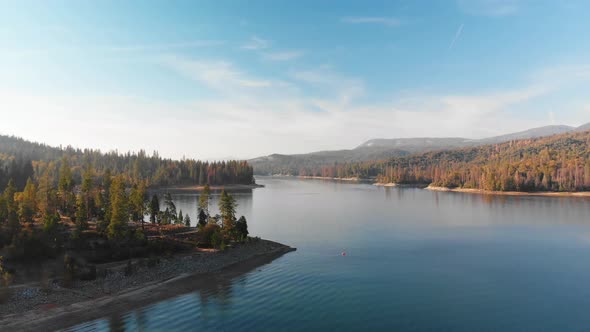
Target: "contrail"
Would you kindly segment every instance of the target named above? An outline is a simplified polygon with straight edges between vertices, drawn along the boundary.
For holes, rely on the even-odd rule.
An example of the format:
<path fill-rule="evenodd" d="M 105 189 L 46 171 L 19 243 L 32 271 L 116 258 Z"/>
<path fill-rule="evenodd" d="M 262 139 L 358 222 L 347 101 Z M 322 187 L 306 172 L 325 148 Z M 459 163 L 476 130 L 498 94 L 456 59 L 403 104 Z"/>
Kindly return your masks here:
<path fill-rule="evenodd" d="M 464 24 L 462 23 L 457 30 L 455 35 L 451 43 L 448 48 L 449 50 L 452 49 L 456 41 L 457 41 L 461 34 L 464 26 Z"/>

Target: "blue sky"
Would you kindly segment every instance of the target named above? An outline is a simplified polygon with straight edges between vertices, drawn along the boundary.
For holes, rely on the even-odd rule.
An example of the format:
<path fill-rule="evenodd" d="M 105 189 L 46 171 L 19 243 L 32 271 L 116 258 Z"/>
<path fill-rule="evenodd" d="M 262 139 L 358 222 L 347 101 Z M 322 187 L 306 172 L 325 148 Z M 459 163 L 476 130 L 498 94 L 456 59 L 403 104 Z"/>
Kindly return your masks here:
<path fill-rule="evenodd" d="M 587 18 L 590 1 L 534 1 L 510 0 L 426 1 L 0 1 L 0 94 L 2 118 L 0 132 L 57 145 L 126 150 L 159 150 L 163 156 L 207 158 L 252 157 L 274 153 L 298 153 L 329 149 L 353 148 L 368 139 L 427 136 L 486 137 L 548 124 L 579 125 L 590 121 L 590 22 Z"/>

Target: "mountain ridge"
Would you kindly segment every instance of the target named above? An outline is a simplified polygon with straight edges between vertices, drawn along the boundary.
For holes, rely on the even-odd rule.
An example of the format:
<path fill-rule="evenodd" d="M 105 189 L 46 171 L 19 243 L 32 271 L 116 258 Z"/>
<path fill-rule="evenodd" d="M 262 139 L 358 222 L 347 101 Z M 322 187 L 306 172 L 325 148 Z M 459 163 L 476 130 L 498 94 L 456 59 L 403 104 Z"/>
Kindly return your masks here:
<path fill-rule="evenodd" d="M 397 138 L 388 139 L 378 138 L 366 141 L 352 149 L 328 150 L 297 154 L 282 154 L 276 153 L 247 160 L 254 168 L 255 174 L 262 175 L 282 174 L 287 175 L 297 175 L 302 172 L 306 172 L 311 169 L 336 163 L 367 161 L 372 160 L 381 160 L 425 152 L 500 143 L 513 140 L 545 137 L 569 132 L 590 130 L 590 122 L 577 127 L 562 125 L 553 125 L 531 128 L 523 131 L 479 139 L 473 139 L 458 137 L 431 137 Z"/>

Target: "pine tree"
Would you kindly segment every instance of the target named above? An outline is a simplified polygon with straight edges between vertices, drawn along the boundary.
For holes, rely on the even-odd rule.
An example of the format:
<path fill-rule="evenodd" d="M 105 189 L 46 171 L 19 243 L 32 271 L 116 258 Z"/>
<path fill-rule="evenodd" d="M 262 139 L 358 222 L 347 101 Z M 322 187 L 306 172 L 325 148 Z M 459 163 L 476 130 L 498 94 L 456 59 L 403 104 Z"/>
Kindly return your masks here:
<path fill-rule="evenodd" d="M 55 164 L 51 161 L 46 167 L 39 181 L 37 200 L 39 207 L 39 209 L 44 216 L 48 214 L 52 215 L 56 212 L 57 208 L 57 194 L 54 186 L 55 176 Z"/>
<path fill-rule="evenodd" d="M 112 177 L 111 170 L 107 169 L 103 175 L 102 188 L 102 200 L 103 218 L 105 223 L 109 223 L 111 219 L 111 209 L 110 190 L 112 182 Z"/>
<path fill-rule="evenodd" d="M 164 197 L 164 205 L 166 208 L 165 212 L 168 223 L 175 222 L 177 218 L 176 206 L 175 205 L 172 199 L 172 197 L 170 193 L 166 193 Z"/>
<path fill-rule="evenodd" d="M 219 209 L 221 216 L 223 228 L 223 231 L 228 237 L 233 238 L 235 234 L 234 233 L 235 222 L 236 220 L 235 216 L 237 204 L 234 198 L 223 190 L 221 196 L 219 203 Z"/>
<path fill-rule="evenodd" d="M 155 223 L 160 220 L 158 220 L 158 216 L 160 212 L 160 208 L 158 196 L 154 194 L 149 204 L 150 221 L 151 223 Z"/>
<path fill-rule="evenodd" d="M 23 192 L 21 196 L 21 200 L 19 210 L 19 215 L 22 222 L 32 222 L 35 215 L 37 211 L 37 198 L 36 200 L 37 189 L 33 181 L 29 178 L 26 184 Z"/>
<path fill-rule="evenodd" d="M 81 189 L 83 194 L 84 204 L 84 208 L 86 212 L 86 217 L 85 215 L 86 220 L 90 220 L 91 218 L 93 207 L 93 197 L 92 193 L 94 186 L 94 171 L 91 165 L 89 164 L 86 169 L 83 175 L 82 185 Z"/>
<path fill-rule="evenodd" d="M 73 199 L 73 192 L 74 185 L 72 173 L 67 156 L 63 156 L 59 173 L 58 192 L 59 196 L 61 200 L 61 208 L 64 213 L 68 214 L 72 211 Z"/>
<path fill-rule="evenodd" d="M 185 216 L 184 221 L 186 227 L 191 227 L 191 222 L 188 212 Z"/>
<path fill-rule="evenodd" d="M 129 199 L 130 201 L 133 218 L 135 221 L 140 220 L 142 225 L 142 229 L 144 229 L 144 219 L 146 202 L 145 201 L 145 192 L 146 190 L 145 185 L 142 181 L 139 186 L 135 185 L 134 186 L 131 191 Z"/>
<path fill-rule="evenodd" d="M 18 231 L 20 228 L 20 224 L 18 218 L 18 208 L 14 198 L 16 192 L 16 188 L 12 179 L 8 183 L 3 195 L 3 200 L 6 207 L 7 220 L 7 228 L 9 236 L 13 236 L 18 233 Z"/>
<path fill-rule="evenodd" d="M 180 210 L 177 217 L 175 221 L 175 224 L 182 224 L 184 223 L 184 219 L 183 215 L 182 210 Z"/>
<path fill-rule="evenodd" d="M 125 182 L 122 176 L 116 176 L 113 180 L 110 189 L 111 218 L 107 230 L 107 232 L 109 239 L 122 239 L 126 234 L 127 224 L 129 220 L 128 201 L 125 190 Z"/>
<path fill-rule="evenodd" d="M 209 219 L 207 215 L 203 209 L 199 209 L 198 218 L 198 226 L 201 227 L 201 228 L 206 226 L 208 222 L 208 218 Z"/>
<path fill-rule="evenodd" d="M 77 227 L 81 230 L 86 229 L 88 225 L 88 221 L 87 217 L 88 215 L 86 209 L 86 205 L 84 196 L 81 194 L 76 196 L 76 209 L 77 207 L 75 218 L 76 223 Z"/>
<path fill-rule="evenodd" d="M 238 238 L 239 239 L 243 240 L 244 238 L 245 240 L 249 233 L 248 230 L 247 221 L 245 217 L 241 216 L 236 223 L 236 234 Z"/>
<path fill-rule="evenodd" d="M 207 216 L 208 218 L 209 214 L 209 210 L 210 190 L 210 185 L 206 184 L 200 196 L 199 197 L 198 206 L 198 210 L 203 210 Z"/>

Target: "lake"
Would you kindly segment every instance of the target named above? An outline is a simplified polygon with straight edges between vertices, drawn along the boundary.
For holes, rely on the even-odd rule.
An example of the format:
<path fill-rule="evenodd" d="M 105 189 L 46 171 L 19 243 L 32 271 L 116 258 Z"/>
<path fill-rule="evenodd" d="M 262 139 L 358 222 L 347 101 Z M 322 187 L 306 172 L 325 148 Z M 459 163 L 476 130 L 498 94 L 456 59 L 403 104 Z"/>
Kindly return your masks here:
<path fill-rule="evenodd" d="M 245 331 L 349 331 L 370 330 L 393 331 L 580 331 L 590 329 L 590 201 L 585 198 L 521 197 L 435 192 L 412 188 L 382 188 L 368 184 L 262 177 L 256 181 L 266 187 L 237 192 L 238 214 L 246 216 L 251 234 L 293 246 L 299 250 L 225 282 L 112 317 L 107 317 L 75 326 L 74 330 Z M 174 193 L 176 205 L 196 221 L 197 194 Z"/>

